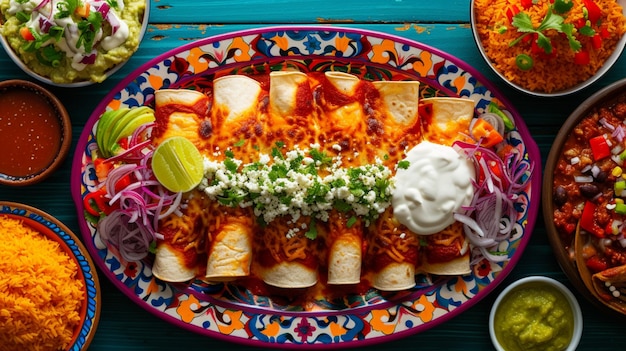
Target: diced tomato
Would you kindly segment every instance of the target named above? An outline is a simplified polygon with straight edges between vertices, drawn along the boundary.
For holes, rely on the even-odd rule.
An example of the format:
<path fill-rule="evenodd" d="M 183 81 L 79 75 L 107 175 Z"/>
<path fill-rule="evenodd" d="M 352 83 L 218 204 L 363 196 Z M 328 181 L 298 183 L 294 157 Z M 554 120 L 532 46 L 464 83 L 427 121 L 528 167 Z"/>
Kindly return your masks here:
<path fill-rule="evenodd" d="M 590 57 L 588 52 L 583 50 L 580 51 L 575 53 L 574 58 L 574 63 L 578 65 L 588 65 L 590 62 Z"/>
<path fill-rule="evenodd" d="M 117 141 L 117 142 L 120 147 L 125 150 L 128 149 L 129 145 L 129 138 L 123 138 Z"/>
<path fill-rule="evenodd" d="M 603 39 L 609 38 L 610 37 L 610 33 L 607 28 L 606 26 L 602 26 L 599 30 L 600 37 Z"/>
<path fill-rule="evenodd" d="M 596 255 L 595 255 L 591 257 L 586 261 L 586 265 L 592 272 L 596 273 L 607 269 L 608 268 L 608 264 L 605 259 L 602 258 Z"/>
<path fill-rule="evenodd" d="M 486 161 L 487 168 L 489 173 L 493 176 L 498 178 L 501 182 L 503 187 L 508 187 L 509 185 L 507 179 L 504 175 L 504 170 L 501 168 L 499 163 L 495 161 Z M 479 183 L 483 183 L 486 178 L 482 171 L 482 166 L 481 169 L 481 174 L 478 175 L 478 179 Z M 479 154 L 476 155 L 477 160 L 479 160 L 483 157 Z"/>
<path fill-rule="evenodd" d="M 544 49 L 537 44 L 537 34 L 533 34 L 532 36 L 531 47 L 531 53 L 545 59 L 552 59 L 556 57 L 557 56 L 557 52 L 556 48 L 553 44 L 551 53 L 547 53 Z"/>
<path fill-rule="evenodd" d="M 75 14 L 83 18 L 88 18 L 90 12 L 90 8 L 89 4 L 86 3 L 81 6 L 76 7 L 75 11 L 73 12 L 77 13 Z"/>
<path fill-rule="evenodd" d="M 125 188 L 129 185 L 131 184 L 131 179 L 129 175 L 127 175 L 119 179 L 115 184 L 115 191 L 118 192 L 122 191 Z"/>
<path fill-rule="evenodd" d="M 101 180 L 106 178 L 108 174 L 113 167 L 113 166 L 112 162 L 107 162 L 107 160 L 99 157 L 94 160 L 93 161 L 94 166 L 97 178 Z"/>
<path fill-rule="evenodd" d="M 505 13 L 510 24 L 512 21 L 514 16 L 520 12 L 520 9 L 515 5 L 510 5 L 512 6 L 508 7 Z"/>
<path fill-rule="evenodd" d="M 533 0 L 521 0 L 520 2 L 523 8 L 527 10 L 528 9 L 533 6 Z"/>
<path fill-rule="evenodd" d="M 603 41 L 602 37 L 600 33 L 596 33 L 591 39 L 592 47 L 597 50 L 601 48 L 602 46 L 602 41 Z"/>
<path fill-rule="evenodd" d="M 24 26 L 19 29 L 19 32 L 21 36 L 24 40 L 30 41 L 34 41 L 35 39 L 34 35 L 32 33 L 28 27 Z"/>
<path fill-rule="evenodd" d="M 605 158 L 610 156 L 611 152 L 610 148 L 606 139 L 602 134 L 598 136 L 594 137 L 589 140 L 589 144 L 591 148 L 593 156 L 595 161 L 598 161 Z"/>

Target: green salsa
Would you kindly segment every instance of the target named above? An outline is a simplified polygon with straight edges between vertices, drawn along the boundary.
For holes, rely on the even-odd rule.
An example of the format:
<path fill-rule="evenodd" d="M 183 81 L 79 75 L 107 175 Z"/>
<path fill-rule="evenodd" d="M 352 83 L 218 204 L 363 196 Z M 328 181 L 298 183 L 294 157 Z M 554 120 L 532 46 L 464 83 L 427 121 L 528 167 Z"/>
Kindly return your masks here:
<path fill-rule="evenodd" d="M 554 287 L 535 284 L 527 284 L 515 289 L 504 297 L 495 313 L 494 326 L 497 340 L 505 350 L 510 351 L 534 350 L 549 351 L 558 351 L 566 349 L 572 337 L 574 328 L 574 317 L 572 309 L 566 297 Z"/>

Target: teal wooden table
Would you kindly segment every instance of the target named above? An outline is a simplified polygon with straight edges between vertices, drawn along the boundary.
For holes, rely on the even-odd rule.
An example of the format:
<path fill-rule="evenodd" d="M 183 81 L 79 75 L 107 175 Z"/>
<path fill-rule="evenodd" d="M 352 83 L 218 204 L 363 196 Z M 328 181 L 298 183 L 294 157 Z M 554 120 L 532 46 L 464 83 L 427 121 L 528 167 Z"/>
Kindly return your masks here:
<path fill-rule="evenodd" d="M 147 33 L 137 53 L 122 69 L 104 83 L 84 88 L 50 88 L 67 106 L 73 122 L 73 154 L 84 125 L 96 105 L 120 80 L 142 64 L 166 51 L 194 40 L 232 31 L 270 25 L 311 25 L 322 24 L 373 30 L 396 35 L 434 47 L 455 56 L 478 70 L 493 83 L 521 114 L 540 149 L 544 162 L 560 125 L 580 102 L 601 88 L 626 76 L 626 57 L 622 57 L 615 67 L 603 78 L 587 89 L 571 96 L 551 99 L 534 98 L 512 90 L 492 73 L 483 61 L 473 41 L 469 21 L 469 0 L 441 0 L 433 1 L 411 0 L 363 0 L 356 2 L 329 0 L 316 1 L 276 0 L 267 3 L 259 0 L 224 1 L 180 0 L 153 0 Z M 529 275 L 542 275 L 552 277 L 572 287 L 558 265 L 547 239 L 543 218 L 540 214 L 529 244 L 517 266 L 492 293 L 466 311 L 451 320 L 418 334 L 362 349 L 375 350 L 382 346 L 387 350 L 485 350 L 492 349 L 487 326 L 490 308 L 498 293 L 510 282 Z M 102 294 L 102 314 L 97 332 L 89 350 L 247 350 L 251 347 L 199 335 L 182 329 L 161 320 L 137 305 L 115 288 L 105 277 L 101 276 Z M 25 188 L 0 187 L 0 200 L 20 202 L 37 207 L 55 216 L 78 234 L 78 222 L 70 190 L 71 155 L 59 171 L 43 183 Z M 617 320 L 599 312 L 576 291 L 584 316 L 584 331 L 579 350 L 615 350 L 626 344 L 623 320 Z M 0 52 L 0 79 L 20 78 L 32 80 L 15 66 L 5 53 Z"/>

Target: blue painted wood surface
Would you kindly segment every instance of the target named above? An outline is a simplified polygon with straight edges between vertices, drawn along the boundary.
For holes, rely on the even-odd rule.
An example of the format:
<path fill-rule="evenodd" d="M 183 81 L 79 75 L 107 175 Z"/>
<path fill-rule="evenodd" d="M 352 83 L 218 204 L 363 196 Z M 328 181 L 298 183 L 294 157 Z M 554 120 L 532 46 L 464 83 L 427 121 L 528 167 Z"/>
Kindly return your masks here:
<path fill-rule="evenodd" d="M 421 42 L 453 55 L 479 70 L 500 89 L 519 111 L 539 146 L 544 162 L 560 125 L 579 103 L 599 89 L 626 76 L 626 58 L 622 57 L 618 63 L 606 76 L 589 88 L 572 96 L 550 99 L 534 98 L 515 91 L 499 80 L 483 61 L 473 41 L 469 21 L 469 0 L 447 0 L 425 1 L 421 0 L 305 1 L 260 1 L 152 0 L 149 29 L 137 53 L 123 69 L 102 84 L 78 89 L 50 88 L 67 106 L 73 121 L 73 142 L 72 155 L 83 125 L 97 104 L 123 77 L 148 60 L 168 50 L 197 39 L 228 32 L 262 26 L 301 24 L 328 24 L 379 31 Z M 545 275 L 571 285 L 560 269 L 548 243 L 543 218 L 540 214 L 530 243 L 517 267 L 494 292 L 464 313 L 423 333 L 363 349 L 410 350 L 492 350 L 487 327 L 489 311 L 496 296 L 508 283 L 527 275 Z M 142 309 L 123 295 L 105 278 L 101 276 L 103 305 L 100 325 L 89 350 L 248 350 L 248 347 L 202 336 L 174 327 Z M 0 200 L 16 201 L 35 206 L 57 217 L 75 232 L 79 233 L 75 209 L 68 189 L 72 157 L 68 157 L 62 168 L 46 181 L 38 185 L 22 188 L 0 187 Z M 585 320 L 584 333 L 579 350 L 616 350 L 626 344 L 625 324 L 600 313 L 575 291 L 581 303 Z M 29 78 L 12 63 L 4 52 L 0 52 L 0 79 Z"/>

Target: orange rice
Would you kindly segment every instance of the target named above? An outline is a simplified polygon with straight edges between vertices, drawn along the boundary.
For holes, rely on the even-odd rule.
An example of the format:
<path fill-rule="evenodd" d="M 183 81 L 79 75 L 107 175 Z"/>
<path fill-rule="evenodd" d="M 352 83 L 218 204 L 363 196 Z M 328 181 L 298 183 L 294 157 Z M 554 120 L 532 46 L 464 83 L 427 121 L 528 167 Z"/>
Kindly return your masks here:
<path fill-rule="evenodd" d="M 475 0 L 476 29 L 486 54 L 491 61 L 495 69 L 513 83 L 532 91 L 551 93 L 567 89 L 588 79 L 596 73 L 612 53 L 626 29 L 622 8 L 615 0 L 594 0 L 602 12 L 602 22 L 609 34 L 609 38 L 604 38 L 600 49 L 593 49 L 590 38 L 576 34 L 584 49 L 590 52 L 590 64 L 582 65 L 574 63 L 574 55 L 565 36 L 553 30 L 543 32 L 551 41 L 556 54 L 555 58 L 541 57 L 531 53 L 530 41 L 523 41 L 511 47 L 510 43 L 522 34 L 509 21 L 506 11 L 514 5 L 521 11 L 529 15 L 533 23 L 533 27 L 537 28 L 545 16 L 551 4 L 551 0 L 542 0 L 528 9 L 524 9 L 518 0 Z M 562 15 L 565 23 L 577 23 L 583 16 L 583 0 L 572 0 L 574 5 L 570 11 Z M 534 66 L 525 72 L 517 67 L 515 60 L 518 54 L 528 54 L 534 59 Z M 507 31 L 501 32 L 505 26 Z"/>
<path fill-rule="evenodd" d="M 0 351 L 51 350 L 55 351 L 67 349 L 80 322 L 80 311 L 84 298 L 83 282 L 77 279 L 78 267 L 71 257 L 61 249 L 60 244 L 52 240 L 16 219 L 5 216 L 0 217 Z"/>

